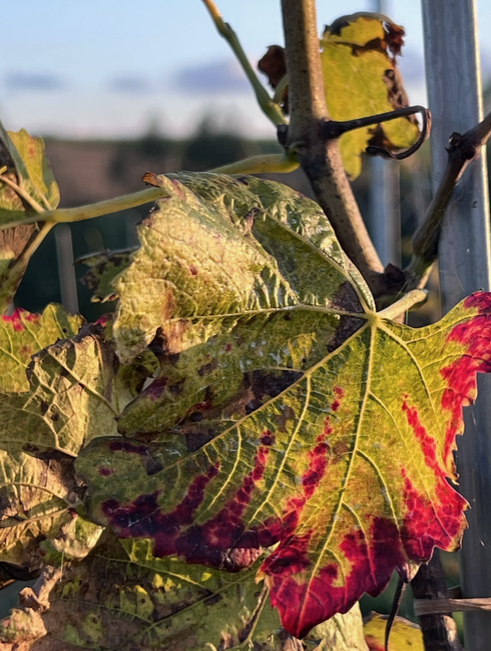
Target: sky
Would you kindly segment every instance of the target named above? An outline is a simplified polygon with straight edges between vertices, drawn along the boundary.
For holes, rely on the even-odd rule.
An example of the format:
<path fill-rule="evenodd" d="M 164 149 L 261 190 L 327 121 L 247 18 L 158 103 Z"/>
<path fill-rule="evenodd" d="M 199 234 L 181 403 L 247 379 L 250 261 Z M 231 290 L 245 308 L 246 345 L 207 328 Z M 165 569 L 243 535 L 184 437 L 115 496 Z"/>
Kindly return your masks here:
<path fill-rule="evenodd" d="M 143 3 L 127 0 L 17 0 L 2 5 L 2 56 L 0 60 L 0 118 L 9 130 L 25 128 L 34 134 L 73 138 L 134 138 L 157 126 L 168 137 L 186 137 L 194 132 L 206 114 L 213 114 L 218 124 L 224 128 L 237 130 L 245 136 L 274 138 L 273 128 L 257 107 L 251 90 L 228 45 L 217 33 L 201 0 L 147 0 Z M 234 27 L 249 58 L 255 64 L 270 44 L 283 43 L 279 0 L 216 0 L 224 19 Z M 406 45 L 400 65 L 411 103 L 425 103 L 421 10 L 418 0 L 384 0 L 384 9 L 391 18 L 406 28 Z M 319 34 L 323 25 L 332 23 L 339 15 L 375 9 L 376 0 L 343 0 L 342 4 L 331 0 L 318 0 Z M 478 0 L 479 27 L 481 36 L 491 32 L 491 3 L 487 0 Z M 491 45 L 482 40 L 483 74 L 491 76 Z"/>

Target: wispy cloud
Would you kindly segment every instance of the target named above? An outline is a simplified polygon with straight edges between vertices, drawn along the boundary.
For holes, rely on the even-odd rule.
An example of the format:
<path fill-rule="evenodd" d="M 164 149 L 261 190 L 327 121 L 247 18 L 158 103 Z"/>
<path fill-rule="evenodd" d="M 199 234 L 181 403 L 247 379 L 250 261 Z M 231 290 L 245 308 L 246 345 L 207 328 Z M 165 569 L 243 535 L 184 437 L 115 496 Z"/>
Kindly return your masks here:
<path fill-rule="evenodd" d="M 107 85 L 108 90 L 115 93 L 130 95 L 142 95 L 151 93 L 153 90 L 152 85 L 146 77 L 136 74 L 119 74 L 110 79 Z"/>
<path fill-rule="evenodd" d="M 37 92 L 50 92 L 63 90 L 67 89 L 67 85 L 61 77 L 55 74 L 46 72 L 19 72 L 8 73 L 3 80 L 3 86 L 12 91 Z"/>
<path fill-rule="evenodd" d="M 243 92 L 249 89 L 250 87 L 244 73 L 237 62 L 233 60 L 228 59 L 192 66 L 184 67 L 176 73 L 173 79 L 173 84 L 176 89 L 188 94 L 235 93 Z"/>

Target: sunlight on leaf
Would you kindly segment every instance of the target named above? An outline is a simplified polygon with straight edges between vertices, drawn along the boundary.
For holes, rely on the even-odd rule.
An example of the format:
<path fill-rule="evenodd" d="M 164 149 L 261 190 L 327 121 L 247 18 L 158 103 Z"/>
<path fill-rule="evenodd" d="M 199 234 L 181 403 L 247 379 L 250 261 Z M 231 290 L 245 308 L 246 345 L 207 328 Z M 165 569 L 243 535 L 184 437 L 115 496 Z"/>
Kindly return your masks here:
<path fill-rule="evenodd" d="M 390 636 L 390 651 L 425 651 L 422 632 L 420 627 L 413 623 L 401 617 L 396 617 L 392 625 Z M 382 616 L 376 613 L 371 613 L 369 621 L 364 624 L 364 632 L 366 642 L 370 651 L 384 651 L 385 645 L 385 632 L 387 621 L 387 616 Z"/>
<path fill-rule="evenodd" d="M 54 209 L 58 206 L 60 198 L 58 188 L 45 153 L 45 146 L 42 137 L 33 138 L 23 129 L 18 132 L 8 132 L 0 125 L 0 140 L 3 150 L 0 159 L 2 165 L 7 165 L 7 171 L 3 173 L 44 209 Z M 20 219 L 27 214 L 31 215 L 36 212 L 20 199 L 19 195 L 8 185 L 0 180 L 0 222 L 14 221 Z"/>
<path fill-rule="evenodd" d="M 2 357 L 2 373 L 0 377 L 0 392 L 20 392 L 29 390 L 29 382 L 27 378 L 26 371 L 33 355 L 58 339 L 63 339 L 76 335 L 84 320 L 79 316 L 71 316 L 62 305 L 51 304 L 47 306 L 42 314 L 30 313 L 20 308 L 16 309 L 11 316 L 0 316 L 0 353 Z"/>
<path fill-rule="evenodd" d="M 342 121 L 378 114 L 409 105 L 395 60 L 395 55 L 400 49 L 404 32 L 399 26 L 386 22 L 376 14 L 359 13 L 339 19 L 325 30 L 321 43 L 322 49 L 321 57 L 327 105 L 332 119 Z M 415 119 L 411 117 L 385 122 L 378 127 L 379 134 L 373 144 L 383 146 L 391 151 L 407 148 L 415 142 L 420 132 Z M 375 127 L 366 127 L 344 134 L 339 141 L 344 166 L 351 179 L 357 178 L 361 170 L 361 154 L 370 143 L 375 133 Z"/>
<path fill-rule="evenodd" d="M 363 279 L 342 251 L 329 223 L 317 204 L 285 186 L 251 177 L 232 178 L 222 174 L 183 174 L 156 177 L 170 196 L 157 202 L 158 207 L 137 229 L 142 246 L 133 256 L 131 266 L 117 278 L 115 289 L 121 297 L 114 328 L 119 357 L 126 363 L 152 341 L 160 326 L 169 353 L 178 352 L 221 331 L 223 319 L 246 312 L 252 315 L 295 306 L 302 302 L 319 306 L 338 305 L 345 290 L 372 307 L 373 300 Z M 205 321 L 201 317 L 214 317 Z"/>
<path fill-rule="evenodd" d="M 0 561 L 28 567 L 34 569 L 42 564 L 43 560 L 39 550 L 39 544 L 48 537 L 58 535 L 62 526 L 72 520 L 72 516 L 67 510 L 77 501 L 74 491 L 76 484 L 72 460 L 61 455 L 54 455 L 48 460 L 41 455 L 25 452 L 18 445 L 9 444 L 8 449 L 0 450 L 0 505 L 2 516 L 0 523 Z"/>

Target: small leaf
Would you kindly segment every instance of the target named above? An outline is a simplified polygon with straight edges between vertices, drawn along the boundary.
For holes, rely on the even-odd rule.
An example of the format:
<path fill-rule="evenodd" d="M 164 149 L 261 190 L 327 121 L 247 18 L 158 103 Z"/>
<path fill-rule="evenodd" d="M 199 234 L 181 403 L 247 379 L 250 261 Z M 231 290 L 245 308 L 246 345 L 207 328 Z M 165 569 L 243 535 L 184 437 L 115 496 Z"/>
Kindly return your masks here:
<path fill-rule="evenodd" d="M 419 626 L 401 617 L 396 617 L 391 627 L 390 640 L 390 651 L 425 651 L 422 632 Z M 370 651 L 384 651 L 385 647 L 385 632 L 387 621 L 387 617 L 375 613 L 371 613 L 369 621 L 365 623 L 364 628 L 365 640 Z"/>
<path fill-rule="evenodd" d="M 58 188 L 45 153 L 44 141 L 41 137 L 33 138 L 24 129 L 18 132 L 8 132 L 0 125 L 0 141 L 4 151 L 2 162 L 7 165 L 7 176 L 16 183 L 37 203 L 44 209 L 53 210 L 58 206 L 60 198 Z M 19 199 L 18 195 L 0 179 L 0 222 L 4 223 L 21 219 L 27 213 L 28 215 L 35 214 L 34 210 L 27 204 Z"/>
<path fill-rule="evenodd" d="M 0 223 L 8 223 L 36 215 L 38 211 L 55 209 L 59 202 L 59 191 L 46 157 L 42 138 L 32 138 L 24 129 L 16 133 L 6 131 L 0 122 L 0 168 L 5 169 L 0 176 Z M 12 270 L 11 266 L 17 260 L 39 230 L 36 224 L 18 226 L 0 233 L 0 314 L 5 313 L 21 281 L 27 267 L 28 259 L 24 259 Z"/>
<path fill-rule="evenodd" d="M 65 562 L 84 559 L 96 545 L 104 529 L 90 522 L 77 515 L 73 514 L 69 521 L 63 524 L 59 532 L 53 537 L 49 538 L 41 543 L 40 547 L 44 562 L 48 565 L 59 566 Z"/>
<path fill-rule="evenodd" d="M 321 43 L 322 48 L 321 57 L 327 105 L 332 120 L 344 121 L 381 113 L 408 106 L 407 99 L 393 54 L 399 54 L 404 30 L 377 14 L 357 13 L 339 19 L 325 30 Z M 361 170 L 361 154 L 374 138 L 378 139 L 374 143 L 393 151 L 411 146 L 418 138 L 419 130 L 414 117 L 398 119 L 380 124 L 378 128 L 366 127 L 345 133 L 339 141 L 344 167 L 351 178 L 356 178 Z"/>
<path fill-rule="evenodd" d="M 12 315 L 0 317 L 0 351 L 2 355 L 2 373 L 0 377 L 0 391 L 7 392 L 22 392 L 29 390 L 29 383 L 26 373 L 26 369 L 30 362 L 32 356 L 58 339 L 64 339 L 75 335 L 78 331 L 82 324 L 82 318 L 78 316 L 72 316 L 60 305 L 51 304 L 47 306 L 42 314 L 34 314 L 20 308 L 16 309 Z"/>
<path fill-rule="evenodd" d="M 128 267 L 131 261 L 131 254 L 137 249 L 133 248 L 127 249 L 101 252 L 77 259 L 77 263 L 81 263 L 89 267 L 89 269 L 81 281 L 88 289 L 94 292 L 92 302 L 104 302 L 116 300 L 118 295 L 113 286 L 113 281 L 122 271 Z"/>
<path fill-rule="evenodd" d="M 16 311 L 12 317 L 4 317 L 0 322 L 0 346 L 3 342 L 6 355 L 5 370 L 11 372 L 2 380 L 4 393 L 0 395 L 0 446 L 9 449 L 12 444 L 24 446 L 34 452 L 48 447 L 76 457 L 81 447 L 95 437 L 117 434 L 116 417 L 140 391 L 146 379 L 154 374 L 158 365 L 156 357 L 148 350 L 141 353 L 128 365 L 121 365 L 115 355 L 111 334 L 111 324 L 91 324 L 83 327 L 77 335 L 67 339 L 61 339 L 32 355 L 36 348 L 60 335 L 71 335 L 80 322 L 80 317 L 70 317 L 60 306 L 48 306 L 43 315 L 32 315 L 24 311 Z M 30 356 L 32 360 L 26 371 L 24 365 Z"/>
<path fill-rule="evenodd" d="M 102 338 L 102 327 L 90 325 L 82 329 L 76 337 L 59 341 L 36 354 L 28 369 L 30 388 L 28 392 L 17 394 L 6 394 L 0 402 L 0 445 L 7 446 L 13 442 L 32 446 L 36 449 L 48 447 L 75 456 L 81 447 L 93 438 L 117 433 L 115 418 L 117 411 L 106 395 L 110 396 L 111 384 L 114 378 L 114 348 Z"/>
<path fill-rule="evenodd" d="M 476 373 L 491 371 L 491 294 L 476 293 L 457 306 L 439 323 L 417 330 L 389 322 L 370 312 L 357 319 L 364 324 L 319 361 L 314 355 L 305 367 L 281 336 L 262 343 L 262 329 L 254 330 L 268 353 L 262 370 L 271 378 L 271 347 L 276 343 L 277 370 L 299 373 L 299 377 L 275 394 L 266 392 L 260 405 L 238 419 L 229 416 L 226 405 L 209 414 L 203 430 L 213 429 L 211 438 L 190 449 L 185 438 L 168 430 L 166 442 L 145 444 L 140 441 L 109 438 L 91 441 L 76 460 L 77 470 L 88 487 L 90 499 L 86 504 L 93 522 L 112 527 L 121 539 L 152 539 L 154 556 L 178 555 L 185 560 L 231 571 L 249 567 L 265 549 L 278 544 L 262 565 L 260 573 L 270 587 L 272 604 L 279 609 L 284 628 L 300 638 L 318 623 L 350 608 L 365 591 L 374 596 L 385 588 L 394 568 L 407 580 L 409 562 L 419 563 L 430 559 L 435 545 L 447 551 L 458 548 L 464 526 L 465 501 L 450 485 L 447 478 L 455 479 L 453 456 L 456 435 L 463 431 L 462 408 L 476 397 Z M 336 312 L 331 307 L 324 315 L 328 322 Z"/>
<path fill-rule="evenodd" d="M 10 443 L 6 449 L 0 450 L 0 509 L 1 513 L 0 528 L 0 562 L 6 562 L 32 569 L 38 568 L 43 560 L 39 550 L 39 544 L 47 538 L 58 535 L 62 527 L 74 518 L 69 510 L 78 500 L 74 491 L 76 483 L 73 467 L 73 460 L 63 455 L 51 453 L 49 457 L 24 451 L 17 445 Z"/>

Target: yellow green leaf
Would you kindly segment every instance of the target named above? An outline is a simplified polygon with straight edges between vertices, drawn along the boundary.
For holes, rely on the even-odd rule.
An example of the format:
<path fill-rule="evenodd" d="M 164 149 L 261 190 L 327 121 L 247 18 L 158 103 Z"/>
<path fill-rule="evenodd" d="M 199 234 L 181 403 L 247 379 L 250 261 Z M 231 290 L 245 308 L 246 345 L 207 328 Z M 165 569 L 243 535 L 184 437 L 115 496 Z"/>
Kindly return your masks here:
<path fill-rule="evenodd" d="M 390 651 L 425 651 L 422 632 L 419 626 L 401 617 L 396 617 L 392 625 L 390 635 Z M 365 622 L 364 627 L 365 640 L 370 651 L 384 651 L 385 647 L 385 633 L 387 621 L 387 617 L 375 613 L 371 613 L 369 620 Z"/>
<path fill-rule="evenodd" d="M 344 121 L 386 112 L 408 105 L 399 71 L 391 47 L 390 35 L 395 32 L 400 39 L 405 31 L 377 14 L 359 13 L 336 20 L 334 24 L 326 28 L 321 41 L 321 58 L 327 105 L 332 120 Z M 379 134 L 376 142 L 391 151 L 407 148 L 415 142 L 420 132 L 414 118 L 399 118 L 382 124 L 378 127 Z M 345 133 L 339 141 L 344 167 L 351 178 L 356 178 L 361 170 L 361 154 L 371 142 L 375 132 L 375 127 L 366 127 Z"/>

